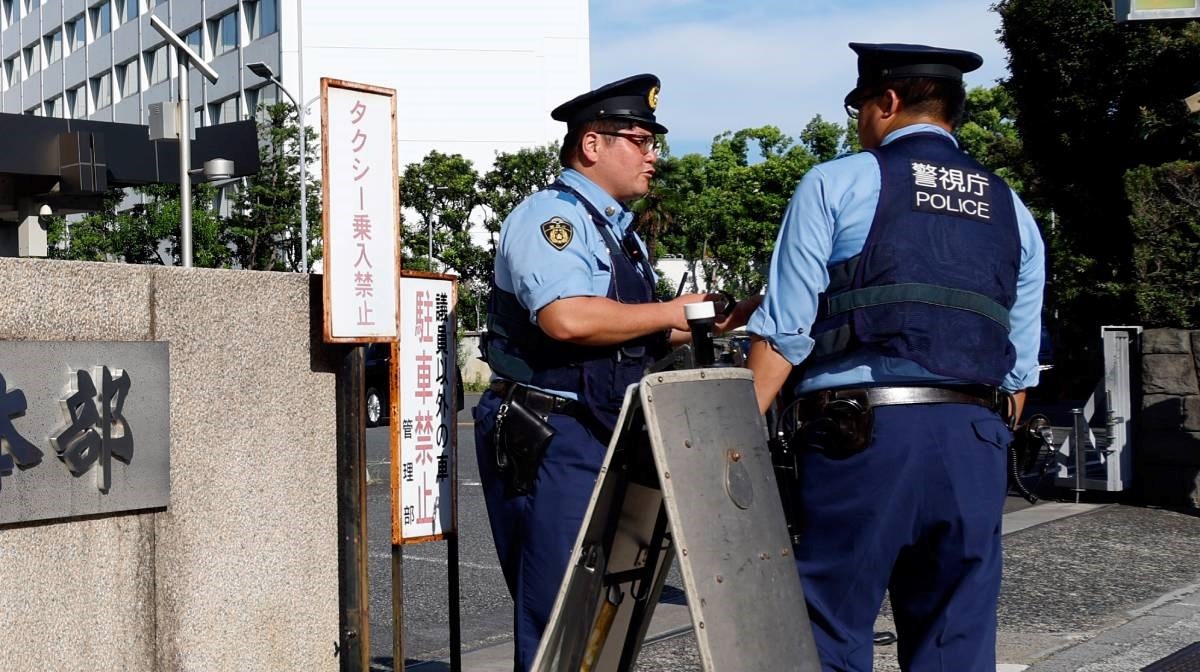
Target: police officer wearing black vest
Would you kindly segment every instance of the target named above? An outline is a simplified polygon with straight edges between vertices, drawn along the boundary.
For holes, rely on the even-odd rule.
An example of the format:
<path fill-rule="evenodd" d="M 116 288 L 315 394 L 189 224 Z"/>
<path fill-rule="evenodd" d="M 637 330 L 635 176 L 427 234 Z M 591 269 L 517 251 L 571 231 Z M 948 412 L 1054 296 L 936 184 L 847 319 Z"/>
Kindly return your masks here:
<path fill-rule="evenodd" d="M 634 217 L 626 204 L 647 193 L 659 152 L 656 135 L 668 132 L 655 118 L 660 82 L 647 73 L 623 79 L 574 98 L 553 110 L 551 118 L 568 124 L 560 155 L 564 171 L 554 183 L 524 200 L 505 220 L 501 229 L 489 306 L 485 355 L 495 378 L 475 409 L 477 457 L 494 540 L 514 606 L 515 665 L 518 670 L 529 669 L 548 620 L 628 386 L 638 382 L 649 364 L 666 354 L 671 341 L 688 340 L 683 305 L 713 297 L 701 294 L 684 295 L 665 303 L 654 298 L 656 280 L 643 243 L 631 227 Z M 730 318 L 717 327 L 739 326 Z M 743 324 L 748 310 L 738 313 Z"/>
<path fill-rule="evenodd" d="M 824 669 L 863 671 L 872 669 L 872 627 L 887 592 L 896 622 L 901 670 L 995 671 L 996 610 L 1001 576 L 1000 524 L 1006 491 L 1005 461 L 1011 420 L 1020 414 L 1025 389 L 1038 383 L 1037 357 L 1044 276 L 1044 249 L 1032 215 L 1005 183 L 959 149 L 952 133 L 965 107 L 962 74 L 979 68 L 983 59 L 971 52 L 916 45 L 851 43 L 858 56 L 858 82 L 844 100 L 865 151 L 818 165 L 803 177 L 787 209 L 773 257 L 766 296 L 746 327 L 754 335 L 749 358 L 760 406 L 765 412 L 780 391 L 797 398 L 791 445 L 798 453 L 795 514 L 800 529 L 796 557 Z"/>

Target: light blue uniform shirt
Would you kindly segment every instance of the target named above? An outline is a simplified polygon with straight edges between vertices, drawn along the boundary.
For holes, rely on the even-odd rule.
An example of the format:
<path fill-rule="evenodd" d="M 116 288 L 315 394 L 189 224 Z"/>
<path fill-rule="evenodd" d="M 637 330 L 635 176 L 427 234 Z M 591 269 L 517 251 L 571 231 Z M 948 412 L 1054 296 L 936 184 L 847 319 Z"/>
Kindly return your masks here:
<path fill-rule="evenodd" d="M 875 216 L 881 190 L 881 173 L 878 161 L 870 153 L 862 152 L 818 165 L 802 178 L 787 208 L 774 250 L 765 298 L 746 326 L 748 331 L 766 339 L 791 364 L 800 365 L 815 345 L 809 333 L 817 314 L 817 297 L 829 284 L 828 267 L 861 253 Z M 1040 319 L 1045 272 L 1043 243 L 1032 215 L 1014 191 L 1013 198 L 1021 244 L 1021 260 L 1014 304 L 1010 312 L 1010 339 L 1016 351 L 1016 362 L 1002 384 L 1005 389 L 1015 391 L 1035 386 L 1039 379 L 1037 356 L 1040 343 Z M 860 352 L 811 366 L 806 372 L 797 392 L 875 384 L 903 384 L 958 381 L 935 374 L 909 359 Z M 934 132 L 954 140 L 943 128 L 919 123 L 896 130 L 884 138 L 882 145 L 914 132 Z"/>
<path fill-rule="evenodd" d="M 611 280 L 612 263 L 609 250 L 584 204 L 554 190 L 543 190 L 529 196 L 508 215 L 502 224 L 495 263 L 495 282 L 500 289 L 513 293 L 529 312 L 530 321 L 536 324 L 538 311 L 557 299 L 580 296 L 607 296 Z M 594 205 L 604 218 L 609 231 L 619 243 L 634 221 L 634 214 L 595 183 L 573 169 L 565 169 L 559 179 Z M 542 225 L 556 217 L 565 220 L 572 228 L 570 241 L 561 251 L 552 245 L 543 231 Z M 577 395 L 568 391 L 546 390 L 566 398 L 577 399 Z M 638 243 L 645 255 L 645 247 L 639 238 Z"/>

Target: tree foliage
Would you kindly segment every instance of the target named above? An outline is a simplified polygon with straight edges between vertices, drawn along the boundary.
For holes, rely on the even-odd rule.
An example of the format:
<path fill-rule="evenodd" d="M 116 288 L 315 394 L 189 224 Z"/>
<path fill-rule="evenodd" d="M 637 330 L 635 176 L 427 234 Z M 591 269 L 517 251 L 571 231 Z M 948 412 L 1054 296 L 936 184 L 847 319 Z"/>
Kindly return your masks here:
<path fill-rule="evenodd" d="M 224 231 L 227 241 L 235 250 L 234 258 L 238 267 L 251 270 L 301 271 L 301 251 L 299 155 L 299 124 L 294 108 L 286 103 L 261 106 L 258 127 L 260 171 L 235 188 L 234 203 Z M 309 265 L 320 257 L 320 246 L 315 244 L 322 239 L 321 216 L 321 186 L 316 176 L 308 174 L 306 188 L 309 247 Z M 317 138 L 310 127 L 306 132 L 306 147 L 315 147 Z"/>
<path fill-rule="evenodd" d="M 50 219 L 47 233 L 50 258 L 89 261 L 101 261 L 145 264 L 178 265 L 180 261 L 180 226 L 179 189 L 177 185 L 152 185 L 137 188 L 128 193 L 121 189 L 113 189 L 105 196 L 102 210 L 88 214 L 73 223 L 62 216 Z M 231 256 L 223 235 L 223 221 L 214 207 L 215 189 L 209 185 L 201 184 L 194 187 L 192 193 L 193 259 L 196 266 L 215 267 L 228 266 Z"/>
<path fill-rule="evenodd" d="M 1138 167 L 1126 174 L 1126 189 L 1132 203 L 1133 271 L 1132 289 L 1136 310 L 1137 323 L 1152 327 L 1167 326 L 1194 329 L 1200 326 L 1200 164 L 1181 161 L 1154 167 Z"/>
<path fill-rule="evenodd" d="M 1153 293 L 1145 283 L 1146 270 L 1131 249 L 1165 239 L 1162 226 L 1186 232 L 1186 223 L 1172 207 L 1149 207 L 1148 194 L 1168 195 L 1181 173 L 1173 169 L 1147 173 L 1138 166 L 1154 167 L 1180 160 L 1197 160 L 1200 126 L 1179 101 L 1198 88 L 1194 73 L 1200 70 L 1200 26 L 1194 21 L 1114 23 L 1110 4 L 1101 0 L 1001 0 L 995 7 L 1002 17 L 1001 40 L 1008 50 L 1011 76 L 1003 88 L 1011 95 L 1016 111 L 1015 122 L 1031 171 L 1025 175 L 1026 199 L 1050 216 L 1042 222 L 1048 246 L 1052 287 L 1047 296 L 1058 340 L 1073 347 L 1058 349 L 1074 358 L 1069 376 L 1092 377 L 1097 326 L 1146 318 L 1146 307 L 1162 305 L 1148 297 L 1184 290 L 1191 281 L 1179 276 L 1180 283 Z M 1156 283 L 1169 281 L 1158 273 Z M 1175 318 L 1187 313 L 1172 309 Z"/>
<path fill-rule="evenodd" d="M 715 137 L 708 157 L 692 153 L 679 158 L 668 156 L 661 160 L 652 193 L 648 198 L 652 206 L 640 212 L 639 227 L 650 230 L 659 252 L 682 255 L 710 286 L 720 286 L 741 295 L 757 292 L 765 282 L 765 274 L 783 212 L 799 178 L 818 161 L 818 152 L 830 156 L 841 148 L 841 128 L 817 118 L 806 128 L 799 145 L 774 125 L 725 133 Z"/>

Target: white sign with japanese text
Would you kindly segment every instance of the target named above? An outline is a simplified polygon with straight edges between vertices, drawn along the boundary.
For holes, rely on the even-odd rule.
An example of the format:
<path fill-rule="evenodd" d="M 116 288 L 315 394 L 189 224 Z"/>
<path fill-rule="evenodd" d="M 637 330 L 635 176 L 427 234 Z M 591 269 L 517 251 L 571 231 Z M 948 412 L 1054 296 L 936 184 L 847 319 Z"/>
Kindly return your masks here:
<path fill-rule="evenodd" d="M 397 278 L 399 263 L 399 217 L 394 90 L 322 78 L 322 108 L 325 340 L 329 342 L 358 342 L 390 340 L 396 337 Z"/>
<path fill-rule="evenodd" d="M 393 544 L 414 543 L 439 539 L 455 530 L 457 381 L 455 325 L 456 286 L 454 277 L 404 273 L 400 281 L 400 332 L 397 353 L 393 358 L 398 378 L 397 404 L 392 420 L 393 432 L 392 476 L 393 490 Z"/>

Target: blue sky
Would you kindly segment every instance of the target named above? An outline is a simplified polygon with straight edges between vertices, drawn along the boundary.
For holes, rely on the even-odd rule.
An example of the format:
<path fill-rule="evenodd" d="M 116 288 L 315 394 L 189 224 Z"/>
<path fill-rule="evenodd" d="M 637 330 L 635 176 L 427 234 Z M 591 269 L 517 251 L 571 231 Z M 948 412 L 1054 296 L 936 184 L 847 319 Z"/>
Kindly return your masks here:
<path fill-rule="evenodd" d="M 668 137 L 674 155 L 695 151 L 706 153 L 713 137 L 723 131 L 774 124 L 795 138 L 815 113 L 840 123 L 846 120 L 841 101 L 855 80 L 855 57 L 847 42 L 906 42 L 969 49 L 984 56 L 984 68 L 966 76 L 967 86 L 989 86 L 1006 74 L 1005 52 L 995 37 L 1000 18 L 989 9 L 993 0 L 745 0 L 590 0 L 592 85 L 596 86 L 632 74 L 651 71 L 663 80 L 657 118 L 672 130 Z"/>

